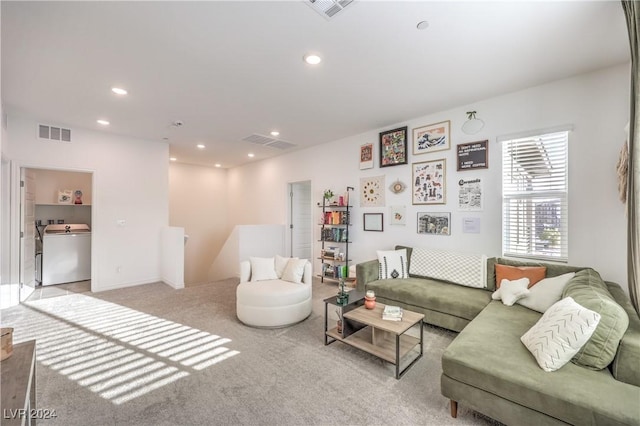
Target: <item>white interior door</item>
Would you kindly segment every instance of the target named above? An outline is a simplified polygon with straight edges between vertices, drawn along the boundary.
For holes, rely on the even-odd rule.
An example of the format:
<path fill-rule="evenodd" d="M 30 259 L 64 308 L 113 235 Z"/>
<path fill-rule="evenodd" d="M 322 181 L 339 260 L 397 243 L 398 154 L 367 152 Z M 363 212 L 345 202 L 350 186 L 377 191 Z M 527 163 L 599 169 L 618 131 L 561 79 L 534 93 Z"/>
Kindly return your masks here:
<path fill-rule="evenodd" d="M 295 182 L 290 184 L 290 240 L 291 256 L 312 260 L 312 238 L 313 234 L 312 223 L 312 212 L 311 185 L 310 181 L 304 181 L 302 182 Z"/>
<path fill-rule="evenodd" d="M 21 168 L 21 210 L 20 251 L 21 260 L 20 279 L 20 301 L 25 301 L 35 289 L 35 183 L 35 176 L 33 171 L 29 169 Z"/>

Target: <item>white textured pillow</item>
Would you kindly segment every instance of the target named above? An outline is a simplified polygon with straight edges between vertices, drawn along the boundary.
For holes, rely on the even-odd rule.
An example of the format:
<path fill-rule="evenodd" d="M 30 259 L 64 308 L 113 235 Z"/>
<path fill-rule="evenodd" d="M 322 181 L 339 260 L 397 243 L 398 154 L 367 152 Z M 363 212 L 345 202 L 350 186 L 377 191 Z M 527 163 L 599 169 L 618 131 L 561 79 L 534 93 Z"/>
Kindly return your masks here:
<path fill-rule="evenodd" d="M 387 251 L 377 251 L 379 266 L 379 279 L 385 279 L 408 278 L 408 265 L 406 248 L 401 250 Z"/>
<path fill-rule="evenodd" d="M 266 258 L 250 257 L 251 271 L 251 282 L 256 281 L 278 279 L 275 269 L 275 263 L 274 258 Z"/>
<path fill-rule="evenodd" d="M 576 303 L 571 297 L 566 297 L 549 308 L 532 328 L 521 337 L 522 342 L 532 354 L 541 368 L 545 371 L 550 372 L 557 370 L 570 361 L 573 357 L 589 339 L 594 332 L 600 320 L 601 315 Z"/>
<path fill-rule="evenodd" d="M 290 259 L 298 259 L 297 257 L 293 258 L 285 257 L 279 255 L 275 255 L 275 268 L 276 274 L 278 279 L 282 278 L 282 275 Z"/>
<path fill-rule="evenodd" d="M 500 286 L 492 295 L 492 300 L 502 300 L 504 305 L 511 306 L 517 301 L 527 296 L 530 292 L 527 288 L 530 282 L 528 278 L 524 277 L 519 279 L 510 281 L 506 279 L 502 279 Z"/>
<path fill-rule="evenodd" d="M 567 283 L 576 275 L 573 272 L 562 275 L 543 279 L 529 288 L 529 296 L 517 301 L 517 303 L 530 309 L 543 313 L 555 303 L 561 299 L 562 293 Z"/>
<path fill-rule="evenodd" d="M 290 258 L 283 272 L 281 279 L 285 281 L 296 283 L 301 283 L 304 273 L 304 268 L 308 261 L 306 259 Z"/>

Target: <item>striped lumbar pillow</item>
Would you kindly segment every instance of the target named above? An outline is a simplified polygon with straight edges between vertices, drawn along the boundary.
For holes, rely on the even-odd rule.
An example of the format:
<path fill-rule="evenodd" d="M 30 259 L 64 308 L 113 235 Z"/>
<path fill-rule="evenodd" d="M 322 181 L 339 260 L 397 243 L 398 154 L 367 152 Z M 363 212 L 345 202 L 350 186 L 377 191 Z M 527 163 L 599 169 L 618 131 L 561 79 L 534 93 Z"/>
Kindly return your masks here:
<path fill-rule="evenodd" d="M 408 263 L 406 249 L 400 249 L 402 250 L 388 251 L 377 251 L 379 266 L 379 279 L 395 279 L 408 278 Z"/>
<path fill-rule="evenodd" d="M 532 328 L 527 331 L 521 338 L 522 342 L 532 354 L 543 371 L 551 372 L 560 368 L 572 359 L 593 334 L 600 320 L 601 315 L 576 303 L 571 297 L 566 297 L 550 307 Z"/>

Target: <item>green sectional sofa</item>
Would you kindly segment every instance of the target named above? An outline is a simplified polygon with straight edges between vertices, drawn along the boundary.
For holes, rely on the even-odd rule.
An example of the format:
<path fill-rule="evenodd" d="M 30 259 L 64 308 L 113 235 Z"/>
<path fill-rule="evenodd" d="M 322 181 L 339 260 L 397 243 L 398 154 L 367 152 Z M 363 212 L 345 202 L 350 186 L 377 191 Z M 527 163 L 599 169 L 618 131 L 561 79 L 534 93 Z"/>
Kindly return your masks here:
<path fill-rule="evenodd" d="M 357 289 L 374 290 L 378 301 L 399 306 L 425 314 L 425 322 L 459 332 L 442 357 L 441 393 L 451 400 L 451 415 L 456 417 L 458 403 L 506 424 L 527 425 L 571 424 L 578 425 L 640 425 L 640 319 L 623 290 L 617 284 L 603 281 L 594 269 L 493 258 L 487 260 L 487 289 L 477 289 L 410 274 L 407 279 L 378 280 L 378 260 L 357 264 Z M 602 315 L 595 333 L 573 360 L 554 372 L 544 372 L 520 339 L 543 315 L 520 305 L 506 306 L 500 301 L 492 300 L 491 295 L 495 288 L 495 263 L 516 266 L 547 266 L 547 278 L 570 272 L 577 272 L 564 289 L 562 297 L 571 296 L 577 303 Z M 400 246 L 396 249 L 406 248 L 411 260 L 411 248 Z"/>

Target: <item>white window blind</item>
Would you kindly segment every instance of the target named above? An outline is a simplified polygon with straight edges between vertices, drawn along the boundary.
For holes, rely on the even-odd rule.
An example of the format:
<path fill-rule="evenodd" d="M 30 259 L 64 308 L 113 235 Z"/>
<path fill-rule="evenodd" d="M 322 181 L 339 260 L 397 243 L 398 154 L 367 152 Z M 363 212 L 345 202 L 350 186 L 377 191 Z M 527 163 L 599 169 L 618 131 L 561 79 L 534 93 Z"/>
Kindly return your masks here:
<path fill-rule="evenodd" d="M 533 258 L 567 262 L 568 255 L 568 131 L 562 131 L 503 141 L 503 255 L 507 256 Z"/>

